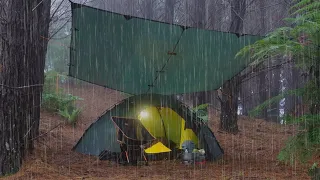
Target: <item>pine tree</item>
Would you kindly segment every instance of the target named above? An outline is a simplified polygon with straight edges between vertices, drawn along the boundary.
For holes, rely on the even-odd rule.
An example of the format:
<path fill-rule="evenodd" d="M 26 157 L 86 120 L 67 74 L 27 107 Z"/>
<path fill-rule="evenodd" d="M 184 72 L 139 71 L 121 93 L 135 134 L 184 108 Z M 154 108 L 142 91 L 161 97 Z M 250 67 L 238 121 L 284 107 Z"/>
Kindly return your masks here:
<path fill-rule="evenodd" d="M 255 115 L 265 108 L 268 104 L 277 102 L 287 95 L 292 95 L 303 96 L 306 104 L 308 105 L 310 112 L 300 117 L 287 116 L 284 121 L 287 123 L 294 123 L 299 125 L 299 133 L 287 141 L 286 147 L 281 152 L 278 157 L 279 160 L 284 161 L 288 161 L 299 160 L 303 162 L 309 160 L 312 156 L 320 153 L 320 0 L 295 0 L 293 5 L 290 10 L 291 16 L 290 18 L 286 18 L 287 26 L 279 28 L 270 33 L 263 39 L 258 41 L 252 45 L 247 46 L 240 51 L 236 56 L 249 56 L 252 60 L 251 66 L 262 64 L 268 57 L 283 57 L 292 60 L 296 66 L 307 72 L 309 79 L 307 84 L 301 89 L 292 90 L 271 99 L 257 107 L 251 114 Z"/>
<path fill-rule="evenodd" d="M 48 33 L 50 14 L 50 0 L 44 1 L 38 0 L 30 1 L 12 0 L 8 1 L 4 0 L 0 0 L 0 176 L 8 175 L 16 172 L 21 168 L 22 161 L 26 154 L 32 152 L 34 146 L 33 141 L 39 134 L 40 110 L 40 102 L 44 73 L 44 67 L 47 44 L 41 37 L 48 37 Z"/>

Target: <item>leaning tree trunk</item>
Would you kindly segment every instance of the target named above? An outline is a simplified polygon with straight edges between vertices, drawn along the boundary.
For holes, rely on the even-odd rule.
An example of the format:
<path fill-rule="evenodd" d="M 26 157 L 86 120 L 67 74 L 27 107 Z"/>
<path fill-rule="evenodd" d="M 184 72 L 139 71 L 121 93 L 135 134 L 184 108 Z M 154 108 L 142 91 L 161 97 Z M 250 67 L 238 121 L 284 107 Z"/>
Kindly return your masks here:
<path fill-rule="evenodd" d="M 8 1 L 0 0 L 0 33 L 0 113 L 0 176 L 14 173 L 18 171 L 21 165 L 22 160 L 26 153 L 31 152 L 33 148 L 33 141 L 39 132 L 40 108 L 40 100 L 43 82 L 45 57 L 47 42 L 42 39 L 42 37 L 47 37 L 50 15 L 50 0 L 43 1 L 39 0 L 30 1 L 12 0 Z"/>

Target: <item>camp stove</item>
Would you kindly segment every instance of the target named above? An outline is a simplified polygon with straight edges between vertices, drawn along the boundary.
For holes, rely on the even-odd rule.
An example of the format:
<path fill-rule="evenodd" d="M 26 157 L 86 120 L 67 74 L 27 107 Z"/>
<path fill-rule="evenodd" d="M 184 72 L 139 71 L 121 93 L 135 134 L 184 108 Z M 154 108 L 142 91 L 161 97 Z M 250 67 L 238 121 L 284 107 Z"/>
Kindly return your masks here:
<path fill-rule="evenodd" d="M 191 141 L 185 141 L 182 145 L 183 152 L 182 155 L 182 161 L 185 165 L 196 164 L 201 164 L 205 163 L 205 151 L 202 149 L 199 150 L 195 149 L 195 146 L 193 142 Z"/>

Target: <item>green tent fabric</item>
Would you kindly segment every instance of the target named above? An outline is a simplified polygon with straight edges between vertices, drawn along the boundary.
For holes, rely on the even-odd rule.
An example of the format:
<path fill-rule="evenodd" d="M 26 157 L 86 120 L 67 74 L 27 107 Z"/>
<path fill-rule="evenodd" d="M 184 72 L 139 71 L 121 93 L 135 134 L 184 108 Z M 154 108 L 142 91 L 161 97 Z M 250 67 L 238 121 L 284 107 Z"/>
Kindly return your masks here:
<path fill-rule="evenodd" d="M 166 95 L 187 93 L 213 90 L 219 88 L 224 82 L 243 70 L 249 63 L 249 58 L 244 58 L 234 59 L 235 55 L 241 48 L 254 42 L 260 38 L 256 36 L 241 36 L 239 37 L 235 34 L 181 26 L 132 17 L 97 9 L 80 4 L 72 3 L 72 30 L 71 55 L 69 75 L 82 80 L 99 85 L 131 94 L 135 94 L 154 93 Z"/>
<path fill-rule="evenodd" d="M 95 131 L 90 131 L 85 133 L 86 135 L 82 137 L 80 141 L 83 142 L 87 142 L 85 143 L 79 143 L 74 147 L 76 151 L 82 153 L 96 156 L 100 156 L 98 155 L 105 150 L 111 151 L 112 152 L 119 153 L 121 152 L 119 144 L 117 141 L 117 132 L 115 126 L 113 122 L 108 116 L 104 115 L 100 117 L 101 121 L 97 121 L 95 124 Z"/>
<path fill-rule="evenodd" d="M 201 146 L 200 148 L 204 148 L 207 156 L 207 160 L 218 160 L 224 153 L 213 133 L 195 113 L 185 107 L 182 102 L 179 101 L 172 96 L 169 96 L 157 94 L 144 94 L 130 97 L 122 101 L 118 104 L 108 110 L 95 122 L 88 128 L 73 149 L 78 152 L 86 154 L 98 156 L 104 151 L 115 152 L 119 152 L 119 145 L 116 141 L 116 129 L 109 123 L 112 122 L 112 117 L 119 117 L 132 119 L 136 119 L 142 111 L 149 107 L 157 107 L 170 108 L 186 121 L 185 128 L 191 129 L 197 136 L 200 142 Z M 166 126 L 167 129 L 173 129 L 167 132 L 180 131 L 182 127 L 176 127 Z"/>

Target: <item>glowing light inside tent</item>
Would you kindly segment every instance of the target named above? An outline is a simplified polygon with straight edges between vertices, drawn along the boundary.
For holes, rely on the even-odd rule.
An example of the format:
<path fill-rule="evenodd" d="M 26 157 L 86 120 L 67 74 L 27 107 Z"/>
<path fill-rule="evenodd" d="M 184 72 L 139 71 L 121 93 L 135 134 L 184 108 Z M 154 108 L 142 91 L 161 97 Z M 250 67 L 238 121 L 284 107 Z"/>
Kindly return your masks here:
<path fill-rule="evenodd" d="M 141 111 L 140 113 L 140 117 L 142 118 L 146 118 L 150 115 L 149 114 L 148 112 L 144 110 L 145 111 Z"/>

